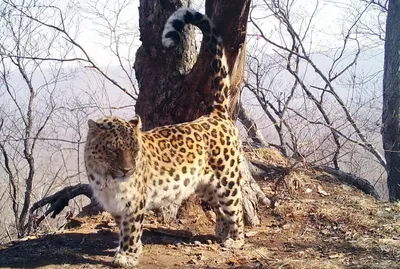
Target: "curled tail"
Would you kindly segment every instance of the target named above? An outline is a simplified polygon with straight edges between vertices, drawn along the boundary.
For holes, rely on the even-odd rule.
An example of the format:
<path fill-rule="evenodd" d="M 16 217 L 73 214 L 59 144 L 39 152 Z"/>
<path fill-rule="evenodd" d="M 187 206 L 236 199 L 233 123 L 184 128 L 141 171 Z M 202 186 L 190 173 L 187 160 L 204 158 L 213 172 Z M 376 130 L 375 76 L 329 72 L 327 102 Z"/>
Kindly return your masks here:
<path fill-rule="evenodd" d="M 218 34 L 215 26 L 211 19 L 206 15 L 200 13 L 195 10 L 188 8 L 180 8 L 171 15 L 165 24 L 162 36 L 162 43 L 165 47 L 170 48 L 177 44 L 180 40 L 183 29 L 186 24 L 191 24 L 197 26 L 202 31 L 207 47 L 214 57 L 211 63 L 212 77 L 212 87 L 215 93 L 213 105 L 214 109 L 221 109 L 226 110 L 226 106 L 228 97 L 228 92 L 230 84 L 228 73 L 228 69 L 224 49 L 222 42 L 222 37 Z"/>

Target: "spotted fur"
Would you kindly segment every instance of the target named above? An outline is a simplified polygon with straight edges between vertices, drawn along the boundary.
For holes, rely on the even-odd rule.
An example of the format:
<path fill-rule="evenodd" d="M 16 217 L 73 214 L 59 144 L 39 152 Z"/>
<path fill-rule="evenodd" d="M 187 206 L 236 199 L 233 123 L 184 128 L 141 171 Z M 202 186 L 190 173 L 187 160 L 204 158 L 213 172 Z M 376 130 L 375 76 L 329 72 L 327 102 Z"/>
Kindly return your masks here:
<path fill-rule="evenodd" d="M 211 205 L 217 215 L 216 226 L 216 233 L 225 247 L 241 247 L 244 242 L 242 207 L 241 176 L 239 169 L 240 157 L 240 141 L 238 131 L 228 114 L 226 108 L 227 89 L 229 85 L 229 78 L 220 36 L 216 35 L 215 27 L 209 18 L 191 9 L 179 9 L 167 21 L 163 35 L 163 44 L 170 47 L 178 41 L 184 24 L 191 23 L 200 27 L 205 35 L 211 52 L 215 53 L 211 65 L 213 72 L 213 85 L 216 97 L 211 113 L 191 122 L 160 127 L 146 132 L 141 131 L 141 121 L 139 115 L 130 121 L 115 117 L 106 117 L 96 121 L 89 120 L 89 129 L 85 149 L 85 163 L 91 187 L 96 198 L 107 211 L 111 213 L 119 224 L 120 232 L 120 244 L 114 260 L 115 265 L 126 267 L 137 266 L 139 256 L 142 250 L 141 236 L 144 215 L 147 209 L 158 208 L 173 204 L 177 205 L 194 193 Z"/>

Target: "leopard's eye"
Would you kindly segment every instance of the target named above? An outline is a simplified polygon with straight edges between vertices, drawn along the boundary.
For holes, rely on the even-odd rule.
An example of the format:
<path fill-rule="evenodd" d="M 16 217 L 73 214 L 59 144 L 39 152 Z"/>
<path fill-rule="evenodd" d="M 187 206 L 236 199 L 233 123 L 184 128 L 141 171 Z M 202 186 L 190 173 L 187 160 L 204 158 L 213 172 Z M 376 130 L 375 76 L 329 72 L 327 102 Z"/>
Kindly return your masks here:
<path fill-rule="evenodd" d="M 112 145 L 113 144 L 107 143 L 106 146 L 106 152 L 108 156 L 111 160 L 115 160 L 118 156 L 118 152 L 116 150 Z"/>
<path fill-rule="evenodd" d="M 109 158 L 113 160 L 117 159 L 118 155 L 119 154 L 115 151 L 111 151 L 111 149 L 108 153 Z"/>
<path fill-rule="evenodd" d="M 106 149 L 109 150 L 113 151 L 114 149 L 114 148 L 111 143 L 107 143 L 106 145 Z"/>

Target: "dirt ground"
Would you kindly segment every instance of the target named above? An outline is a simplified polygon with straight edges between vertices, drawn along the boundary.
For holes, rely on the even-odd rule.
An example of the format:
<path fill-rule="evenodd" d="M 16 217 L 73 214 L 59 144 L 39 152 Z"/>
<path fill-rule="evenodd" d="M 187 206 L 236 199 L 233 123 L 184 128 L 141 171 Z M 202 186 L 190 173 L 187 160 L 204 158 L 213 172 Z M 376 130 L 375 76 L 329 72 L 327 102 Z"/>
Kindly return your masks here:
<path fill-rule="evenodd" d="M 192 210 L 179 220 L 169 225 L 161 224 L 153 217 L 147 217 L 143 238 L 144 248 L 139 268 L 369 268 L 400 268 L 400 203 L 391 204 L 379 201 L 349 187 L 335 183 L 333 179 L 325 180 L 323 175 L 318 175 L 313 172 L 298 170 L 285 177 L 285 185 L 275 181 L 259 181 L 264 191 L 272 200 L 272 208 L 260 208 L 262 223 L 259 227 L 246 227 L 246 243 L 243 249 L 233 251 L 220 247 L 213 236 L 214 223 L 212 217 L 207 217 L 200 207 Z M 67 226 L 52 234 L 33 236 L 22 241 L 16 241 L 0 247 L 0 268 L 111 268 L 112 257 L 117 244 L 117 231 L 114 223 L 104 215 L 93 217 L 73 218 Z"/>

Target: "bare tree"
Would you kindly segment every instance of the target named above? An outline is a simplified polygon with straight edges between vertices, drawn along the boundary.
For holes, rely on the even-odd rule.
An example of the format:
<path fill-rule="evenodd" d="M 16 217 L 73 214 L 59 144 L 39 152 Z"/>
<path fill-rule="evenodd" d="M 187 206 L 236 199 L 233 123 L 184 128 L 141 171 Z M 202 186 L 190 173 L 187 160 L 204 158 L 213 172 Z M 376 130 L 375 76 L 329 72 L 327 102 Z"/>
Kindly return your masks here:
<path fill-rule="evenodd" d="M 136 108 L 137 113 L 143 117 L 145 129 L 167 124 L 176 123 L 192 120 L 206 113 L 213 95 L 210 91 L 210 80 L 209 57 L 206 50 L 203 46 L 197 58 L 197 54 L 193 30 L 184 34 L 183 40 L 178 49 L 166 51 L 162 46 L 160 38 L 165 21 L 173 11 L 185 4 L 185 1 L 172 0 L 169 5 L 154 5 L 152 1 L 142 0 L 140 11 L 140 26 L 142 45 L 138 50 L 134 66 L 139 85 L 140 91 Z M 246 28 L 250 1 L 206 1 L 206 12 L 215 22 L 223 34 L 224 42 L 227 49 L 228 64 L 232 71 L 231 112 L 233 119 L 237 119 L 238 107 L 238 98 L 244 65 Z M 148 20 L 149 15 L 153 20 Z"/>
<path fill-rule="evenodd" d="M 295 1 L 258 1 L 251 10 L 250 22 L 254 30 L 252 41 L 257 50 L 250 49 L 245 88 L 252 92 L 275 130 L 279 141 L 276 145 L 285 155 L 305 160 L 310 163 L 331 165 L 337 169 L 352 170 L 357 164 L 352 154 L 357 151 L 359 156 L 368 152 L 382 168 L 386 169 L 386 161 L 379 149 L 379 139 L 376 123 L 379 119 L 379 105 L 373 109 L 372 105 L 379 98 L 379 94 L 371 93 L 371 99 L 362 98 L 360 94 L 366 87 L 367 77 L 359 77 L 358 68 L 361 55 L 375 45 L 365 41 L 361 28 L 365 31 L 365 18 L 377 13 L 372 2 L 362 3 L 355 9 L 350 9 L 350 4 L 341 8 L 349 13 L 347 21 L 341 28 L 340 39 L 336 39 L 336 43 L 315 45 L 314 34 L 325 34 L 316 28 L 314 21 L 326 3 L 321 1 L 314 1 L 313 9 L 306 11 Z M 265 15 L 277 30 L 272 35 L 265 30 Z M 273 51 L 273 55 L 269 55 L 268 51 Z"/>
<path fill-rule="evenodd" d="M 38 55 L 45 55 L 50 47 L 57 41 L 57 33 L 48 36 L 49 47 L 43 47 L 39 36 L 31 36 L 37 26 L 28 20 L 23 19 L 18 13 L 3 5 L 3 15 L 1 20 L 2 36 L 0 44 L 0 72 L 3 104 L 1 111 L 1 134 L 0 149 L 2 156 L 0 160 L 0 165 L 7 175 L 8 191 L 11 201 L 15 228 L 19 237 L 24 235 L 26 222 L 34 188 L 34 180 L 36 176 L 38 151 L 38 143 L 43 137 L 44 131 L 55 111 L 56 105 L 54 100 L 57 83 L 64 78 L 61 65 L 54 66 L 55 72 L 50 75 L 44 74 L 40 60 L 34 58 Z M 22 84 L 14 83 L 17 78 Z M 63 52 L 68 53 L 68 48 Z M 41 99 L 47 101 L 41 103 Z"/>
<path fill-rule="evenodd" d="M 400 98 L 400 58 L 399 54 L 400 46 L 400 35 L 399 31 L 400 23 L 400 1 L 396 0 L 389 0 L 388 11 L 386 25 L 385 48 L 384 76 L 383 81 L 383 101 L 382 124 L 382 130 L 383 144 L 387 163 L 389 198 L 391 201 L 400 200 L 400 124 L 399 120 Z"/>
<path fill-rule="evenodd" d="M 89 19 L 96 24 L 95 33 L 107 42 L 101 46 L 112 55 L 117 64 L 113 67 L 118 67 L 113 76 L 118 77 L 118 83 L 116 79 L 115 82 L 121 90 L 126 88 L 121 85 L 128 84 L 127 95 L 135 102 L 139 93 L 133 67 L 136 51 L 139 44 L 139 38 L 138 23 L 132 17 L 132 12 L 137 9 L 137 2 L 132 0 L 117 1 L 119 2 L 101 0 L 103 1 L 82 1 L 79 3 L 82 16 Z M 95 69 L 103 70 L 98 65 Z M 88 51 L 82 47 L 82 51 Z M 107 73 L 106 71 L 100 71 L 102 72 Z"/>

